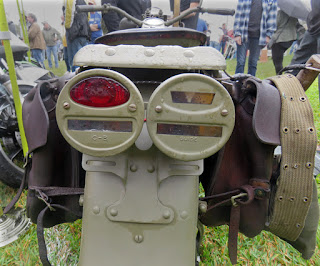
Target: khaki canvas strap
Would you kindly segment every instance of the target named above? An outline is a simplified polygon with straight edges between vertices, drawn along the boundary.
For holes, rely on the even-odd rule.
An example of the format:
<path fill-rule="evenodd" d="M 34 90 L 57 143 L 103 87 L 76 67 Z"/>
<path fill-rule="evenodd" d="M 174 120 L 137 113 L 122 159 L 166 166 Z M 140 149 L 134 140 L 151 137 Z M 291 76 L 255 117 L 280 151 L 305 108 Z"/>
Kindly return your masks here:
<path fill-rule="evenodd" d="M 279 90 L 281 97 L 281 109 L 280 136 L 282 151 L 282 156 L 280 168 L 280 175 L 277 181 L 277 189 L 275 193 L 274 204 L 270 219 L 270 223 L 269 228 L 271 232 L 283 238 L 293 241 L 297 239 L 304 227 L 305 221 L 311 202 L 313 186 L 313 170 L 317 139 L 313 118 L 312 108 L 298 79 L 292 75 L 283 75 L 270 78 Z"/>

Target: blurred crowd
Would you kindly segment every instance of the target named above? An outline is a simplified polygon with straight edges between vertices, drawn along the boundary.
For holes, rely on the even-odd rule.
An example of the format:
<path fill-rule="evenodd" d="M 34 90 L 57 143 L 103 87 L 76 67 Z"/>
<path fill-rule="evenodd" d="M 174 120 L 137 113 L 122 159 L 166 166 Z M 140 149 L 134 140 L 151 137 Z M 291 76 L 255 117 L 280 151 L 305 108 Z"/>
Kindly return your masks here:
<path fill-rule="evenodd" d="M 283 57 L 287 50 L 294 55 L 291 64 L 304 63 L 313 53 L 319 53 L 319 33 L 320 15 L 319 0 L 310 0 L 310 6 L 306 5 L 304 0 L 238 0 L 233 27 L 232 29 L 227 29 L 227 23 L 222 23 L 218 30 L 212 30 L 209 24 L 196 13 L 191 13 L 180 22 L 182 26 L 203 32 L 207 37 L 206 45 L 218 50 L 227 58 L 237 58 L 236 73 L 244 73 L 244 67 L 248 56 L 248 74 L 256 76 L 257 65 L 262 49 L 269 49 L 272 53 L 272 58 L 275 68 L 275 72 L 279 73 L 283 67 Z M 47 57 L 49 68 L 58 67 L 58 61 L 63 55 L 68 71 L 74 71 L 76 67 L 72 65 L 74 54 L 83 46 L 92 43 L 104 33 L 111 32 L 126 28 L 135 27 L 130 21 L 121 18 L 116 12 L 100 13 L 101 12 L 80 13 L 75 11 L 77 5 L 96 5 L 95 0 L 64 0 L 61 13 L 61 21 L 62 29 L 57 30 L 47 21 L 38 22 L 35 14 L 29 13 L 27 17 L 28 34 L 32 55 L 44 68 L 44 58 Z M 101 0 L 101 4 L 110 4 L 120 8 L 138 19 L 142 19 L 145 11 L 151 7 L 151 0 Z M 180 12 L 197 7 L 201 0 L 180 0 Z M 171 10 L 174 10 L 174 0 L 170 0 Z M 9 21 L 11 31 L 15 30 Z"/>

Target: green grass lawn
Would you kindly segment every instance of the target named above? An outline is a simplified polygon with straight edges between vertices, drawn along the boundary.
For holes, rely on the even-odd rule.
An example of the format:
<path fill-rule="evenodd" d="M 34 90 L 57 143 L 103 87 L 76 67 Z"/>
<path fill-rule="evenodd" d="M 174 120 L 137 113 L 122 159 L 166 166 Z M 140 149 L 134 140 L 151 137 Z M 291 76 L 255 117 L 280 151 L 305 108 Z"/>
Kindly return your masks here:
<path fill-rule="evenodd" d="M 238 265 L 320 265 L 320 230 L 317 237 L 317 246 L 316 253 L 310 261 L 306 261 L 302 259 L 299 253 L 288 244 L 270 233 L 264 232 L 252 239 L 239 234 L 238 249 Z M 49 229 L 45 229 L 49 258 L 53 265 L 75 265 L 77 262 L 80 248 L 81 230 L 81 220 L 74 223 L 59 225 Z M 0 265 L 41 265 L 38 255 L 38 247 L 36 233 L 36 226 L 32 225 L 29 231 L 17 241 L 0 249 Z M 222 226 L 217 228 L 205 228 L 205 236 L 202 244 L 201 265 L 231 265 L 228 255 L 227 245 L 228 235 L 228 230 L 227 226 Z M 320 137 L 319 100 L 317 83 L 314 83 L 306 93 L 313 107 L 318 137 L 318 145 Z M 275 71 L 271 60 L 267 62 L 258 64 L 257 76 L 261 79 L 275 75 Z M 15 190 L 0 184 L 0 204 L 4 207 L 15 194 Z M 60 77 L 66 72 L 65 62 L 59 61 L 59 69 L 50 70 Z M 234 75 L 236 60 L 227 60 L 227 72 Z M 25 203 L 26 195 L 25 192 L 17 205 L 23 207 Z M 284 65 L 288 65 L 292 56 L 285 56 Z"/>

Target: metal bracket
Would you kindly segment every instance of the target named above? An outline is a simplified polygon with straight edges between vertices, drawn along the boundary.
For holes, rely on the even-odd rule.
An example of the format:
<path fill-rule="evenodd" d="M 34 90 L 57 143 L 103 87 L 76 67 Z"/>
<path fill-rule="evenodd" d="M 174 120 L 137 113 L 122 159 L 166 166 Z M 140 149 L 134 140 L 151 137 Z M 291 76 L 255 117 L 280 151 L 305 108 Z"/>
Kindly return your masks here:
<path fill-rule="evenodd" d="M 1 31 L 0 34 L 0 40 L 11 40 L 11 35 L 10 31 Z"/>

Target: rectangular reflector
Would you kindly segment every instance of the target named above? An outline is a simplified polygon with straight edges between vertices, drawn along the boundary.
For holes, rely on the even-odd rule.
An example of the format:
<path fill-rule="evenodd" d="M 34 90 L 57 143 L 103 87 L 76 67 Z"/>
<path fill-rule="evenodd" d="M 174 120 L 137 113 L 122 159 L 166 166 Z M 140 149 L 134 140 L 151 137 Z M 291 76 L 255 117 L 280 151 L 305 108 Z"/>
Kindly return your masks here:
<path fill-rule="evenodd" d="M 219 126 L 202 126 L 188 125 L 166 124 L 162 123 L 158 123 L 157 126 L 157 134 L 175 135 L 190 136 L 196 136 L 217 137 L 221 137 L 222 135 L 222 130 L 223 128 Z"/>
<path fill-rule="evenodd" d="M 208 105 L 212 104 L 213 98 L 214 100 L 215 93 L 207 93 L 191 92 L 175 91 L 171 91 L 172 102 L 177 103 L 198 104 L 204 104 Z"/>
<path fill-rule="evenodd" d="M 132 122 L 128 121 L 101 121 L 83 120 L 79 120 L 72 119 L 68 120 L 68 129 L 70 130 L 83 131 L 101 131 L 120 132 L 132 132 Z"/>

